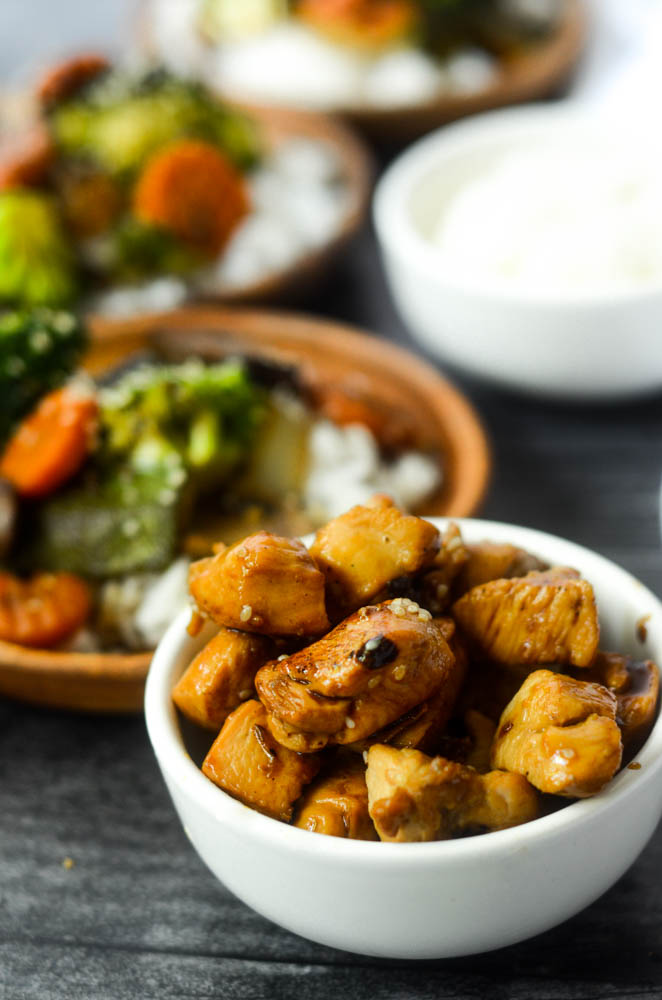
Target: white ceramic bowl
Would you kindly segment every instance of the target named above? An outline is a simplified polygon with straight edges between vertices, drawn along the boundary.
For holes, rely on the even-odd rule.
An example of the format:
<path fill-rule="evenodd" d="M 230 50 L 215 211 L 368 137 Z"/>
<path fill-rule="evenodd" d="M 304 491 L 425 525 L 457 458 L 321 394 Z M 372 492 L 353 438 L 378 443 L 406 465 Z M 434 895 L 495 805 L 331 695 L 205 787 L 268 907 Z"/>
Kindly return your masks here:
<path fill-rule="evenodd" d="M 444 128 L 415 143 L 389 167 L 378 184 L 374 199 L 374 218 L 388 281 L 398 309 L 410 331 L 431 353 L 471 373 L 511 388 L 556 398 L 584 400 L 626 398 L 662 389 L 662 285 L 640 290 L 607 290 L 598 294 L 526 292 L 476 277 L 464 280 L 447 272 L 430 238 L 445 203 L 469 178 L 484 170 L 485 161 L 513 150 L 561 140 L 565 143 L 597 143 L 607 158 L 616 146 L 641 150 L 642 157 L 649 154 L 649 138 L 633 126 L 560 106 L 530 106 L 491 112 Z"/>
<path fill-rule="evenodd" d="M 147 681 L 146 718 L 150 739 L 179 816 L 196 851 L 214 873 L 234 894 L 263 915 L 290 930 L 326 945 L 375 956 L 411 959 L 450 957 L 485 951 L 518 942 L 558 924 L 595 900 L 627 870 L 651 836 L 662 812 L 662 717 L 638 756 L 640 770 L 623 769 L 603 792 L 520 827 L 454 841 L 416 844 L 388 844 L 342 840 L 294 828 L 261 815 L 228 796 L 201 773 L 186 751 L 171 698 L 171 688 L 211 632 L 192 640 L 186 632 L 186 612 L 175 621 L 156 651 Z M 603 626 L 603 646 L 662 660 L 662 605 L 643 585 L 613 563 L 575 544 L 533 530 L 487 521 L 459 520 L 464 535 L 470 542 L 486 538 L 511 541 L 554 563 L 573 565 L 582 571 L 595 587 Z M 635 625 L 642 615 L 649 615 L 645 644 L 635 637 Z"/>

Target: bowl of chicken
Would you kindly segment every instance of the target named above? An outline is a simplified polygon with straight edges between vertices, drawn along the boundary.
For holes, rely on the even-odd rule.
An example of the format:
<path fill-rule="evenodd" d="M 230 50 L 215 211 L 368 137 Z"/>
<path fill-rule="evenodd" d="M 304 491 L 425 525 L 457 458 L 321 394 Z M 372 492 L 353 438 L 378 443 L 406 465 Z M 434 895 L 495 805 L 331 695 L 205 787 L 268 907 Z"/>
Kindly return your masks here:
<path fill-rule="evenodd" d="M 259 532 L 193 565 L 189 584 L 195 610 L 176 619 L 155 653 L 146 688 L 146 721 L 159 766 L 191 843 L 216 877 L 246 904 L 283 927 L 326 945 L 375 956 L 410 959 L 441 958 L 483 952 L 517 942 L 549 929 L 590 904 L 624 873 L 644 847 L 662 814 L 662 726 L 657 713 L 662 634 L 662 604 L 639 581 L 595 552 L 542 532 L 498 522 L 420 518 L 400 512 L 387 497 L 378 497 L 330 521 L 305 543 Z"/>

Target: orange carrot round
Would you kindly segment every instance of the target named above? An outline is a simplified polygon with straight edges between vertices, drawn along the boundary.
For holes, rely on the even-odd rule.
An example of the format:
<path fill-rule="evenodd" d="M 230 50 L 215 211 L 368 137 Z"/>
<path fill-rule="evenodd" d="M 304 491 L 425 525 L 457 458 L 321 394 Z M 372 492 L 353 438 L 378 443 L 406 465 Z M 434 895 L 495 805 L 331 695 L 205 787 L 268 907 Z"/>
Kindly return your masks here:
<path fill-rule="evenodd" d="M 45 396 L 34 411 L 23 421 L 9 442 L 0 460 L 0 475 L 12 483 L 19 495 L 29 498 L 39 498 L 52 493 L 78 471 L 89 451 L 95 428 L 98 409 L 95 399 L 65 387 Z"/>
<path fill-rule="evenodd" d="M 202 141 L 184 140 L 167 147 L 150 159 L 138 181 L 134 194 L 133 205 L 137 218 L 144 222 L 161 226 L 170 231 L 187 244 L 211 257 L 219 253 L 240 221 L 249 210 L 249 199 L 243 178 L 229 160 L 213 146 Z"/>
<path fill-rule="evenodd" d="M 54 646 L 74 633 L 87 619 L 91 605 L 91 595 L 88 587 L 82 579 L 69 573 L 39 574 L 28 580 L 22 580 L 9 573 L 0 573 L 0 639 L 26 646 L 48 648 Z"/>

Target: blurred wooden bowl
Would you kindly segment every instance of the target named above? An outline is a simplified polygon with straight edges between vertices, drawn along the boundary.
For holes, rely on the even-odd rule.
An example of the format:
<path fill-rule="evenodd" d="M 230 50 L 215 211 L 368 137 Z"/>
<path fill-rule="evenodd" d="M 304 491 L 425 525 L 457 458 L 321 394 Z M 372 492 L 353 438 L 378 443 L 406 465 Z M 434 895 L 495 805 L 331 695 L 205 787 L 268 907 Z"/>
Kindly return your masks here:
<path fill-rule="evenodd" d="M 474 94 L 460 95 L 440 95 L 423 102 L 382 107 L 366 104 L 330 109 L 376 143 L 389 146 L 399 146 L 445 124 L 463 117 L 503 106 L 541 99 L 560 91 L 569 80 L 583 51 L 587 32 L 587 21 L 583 0 L 564 0 L 564 7 L 555 31 L 546 38 L 523 45 L 519 51 L 502 60 L 498 73 L 492 83 Z M 138 44 L 147 56 L 156 58 L 147 5 L 145 1 L 139 8 L 135 31 Z M 259 113 L 260 108 L 251 103 L 250 109 Z M 262 107 L 263 112 L 277 111 Z"/>
<path fill-rule="evenodd" d="M 490 472 L 490 456 L 485 434 L 476 413 L 465 397 L 431 366 L 402 348 L 333 321 L 286 313 L 199 306 L 127 320 L 92 319 L 93 340 L 86 361 L 86 369 L 95 375 L 156 343 L 169 341 L 184 355 L 189 352 L 212 358 L 243 351 L 297 363 L 309 378 L 337 384 L 392 407 L 415 427 L 419 444 L 438 453 L 445 473 L 442 487 L 419 511 L 426 516 L 467 516 L 476 510 L 484 495 Z M 0 694 L 51 707 L 93 712 L 124 712 L 141 710 L 144 684 L 151 654 L 88 654 L 33 650 L 0 641 Z"/>
<path fill-rule="evenodd" d="M 400 145 L 413 140 L 438 127 L 464 117 L 497 108 L 541 99 L 560 91 L 569 80 L 583 51 L 586 37 L 586 18 L 582 0 L 565 0 L 565 7 L 556 31 L 546 39 L 528 45 L 502 63 L 496 79 L 487 87 L 473 94 L 440 96 L 423 103 L 381 109 L 365 106 L 339 111 L 346 120 L 377 143 Z"/>

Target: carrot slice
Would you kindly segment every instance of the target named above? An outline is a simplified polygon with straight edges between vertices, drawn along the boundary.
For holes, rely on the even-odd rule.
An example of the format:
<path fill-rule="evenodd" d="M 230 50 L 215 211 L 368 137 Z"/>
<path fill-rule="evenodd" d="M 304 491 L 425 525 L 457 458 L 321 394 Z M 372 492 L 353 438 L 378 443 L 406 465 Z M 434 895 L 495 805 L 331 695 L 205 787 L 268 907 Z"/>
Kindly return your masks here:
<path fill-rule="evenodd" d="M 10 481 L 21 496 L 29 498 L 43 497 L 53 492 L 79 470 L 89 450 L 95 428 L 98 408 L 94 398 L 65 387 L 46 395 L 37 407 L 21 424 L 9 442 L 0 461 L 0 475 Z"/>
<path fill-rule="evenodd" d="M 38 574 L 29 580 L 22 580 L 8 573 L 0 573 L 0 640 L 28 646 L 48 648 L 55 645 L 74 633 L 87 619 L 91 606 L 91 595 L 88 587 L 82 579 L 69 573 Z"/>
<path fill-rule="evenodd" d="M 136 186 L 133 202 L 135 214 L 140 221 L 161 226 L 173 233 L 187 244 L 209 256 L 214 256 L 225 246 L 233 230 L 249 210 L 249 202 L 245 183 L 241 175 L 227 158 L 213 146 L 207 143 L 193 140 L 184 140 L 167 147 L 149 160 Z"/>

